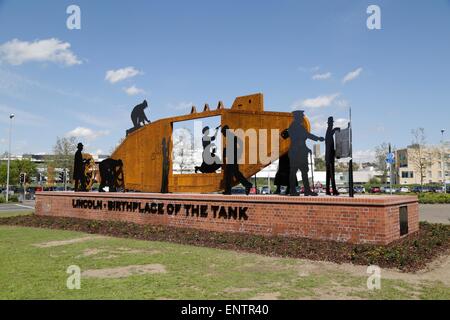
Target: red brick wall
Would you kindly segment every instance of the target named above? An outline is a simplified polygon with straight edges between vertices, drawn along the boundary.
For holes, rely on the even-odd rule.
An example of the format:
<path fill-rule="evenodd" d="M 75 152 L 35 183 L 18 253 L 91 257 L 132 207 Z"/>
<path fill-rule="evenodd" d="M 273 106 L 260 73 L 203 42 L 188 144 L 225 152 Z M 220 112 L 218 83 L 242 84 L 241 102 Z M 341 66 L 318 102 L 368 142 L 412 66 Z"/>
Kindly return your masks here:
<path fill-rule="evenodd" d="M 278 235 L 342 241 L 357 243 L 370 243 L 387 244 L 400 238 L 399 207 L 408 206 L 409 234 L 418 231 L 419 224 L 418 197 L 396 196 L 361 196 L 353 199 L 341 197 L 336 198 L 328 197 L 247 196 L 235 195 L 231 196 L 188 194 L 100 193 L 43 192 L 36 195 L 36 214 L 41 215 L 103 220 L 127 221 L 142 224 L 163 225 L 192 228 L 223 232 L 237 232 L 264 235 Z M 213 210 L 215 206 L 224 207 L 227 212 L 229 207 L 247 208 L 240 220 L 238 209 L 234 218 L 233 211 L 229 217 L 219 216 L 220 209 L 214 218 Z M 128 208 L 132 212 L 108 210 L 108 201 L 132 202 L 137 204 Z M 73 207 L 72 200 L 102 201 L 102 208 L 94 209 Z M 199 212 L 186 217 L 186 209 L 189 205 L 199 206 Z M 147 204 L 148 213 L 140 212 L 136 206 L 140 203 L 143 210 Z M 201 217 L 201 205 L 208 215 Z M 167 210 L 179 208 L 178 214 Z"/>

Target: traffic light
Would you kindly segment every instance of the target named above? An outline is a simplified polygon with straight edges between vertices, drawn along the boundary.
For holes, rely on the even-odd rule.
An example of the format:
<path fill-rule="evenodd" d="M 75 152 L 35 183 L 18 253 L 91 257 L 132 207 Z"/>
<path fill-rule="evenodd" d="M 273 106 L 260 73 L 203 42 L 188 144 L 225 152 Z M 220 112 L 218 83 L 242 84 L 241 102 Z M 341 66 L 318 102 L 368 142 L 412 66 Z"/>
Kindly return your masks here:
<path fill-rule="evenodd" d="M 25 182 L 25 173 L 21 173 L 20 176 L 20 184 L 24 184 Z"/>
<path fill-rule="evenodd" d="M 63 171 L 59 173 L 59 178 L 61 182 L 64 182 L 65 180 L 65 172 Z"/>

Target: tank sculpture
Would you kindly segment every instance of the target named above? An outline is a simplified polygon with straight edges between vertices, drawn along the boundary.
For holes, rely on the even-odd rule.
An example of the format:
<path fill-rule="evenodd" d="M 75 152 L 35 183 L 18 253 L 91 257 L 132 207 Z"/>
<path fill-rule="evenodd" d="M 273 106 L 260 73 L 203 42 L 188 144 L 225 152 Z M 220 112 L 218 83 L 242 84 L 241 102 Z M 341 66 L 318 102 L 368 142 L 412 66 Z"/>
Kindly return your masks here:
<path fill-rule="evenodd" d="M 91 190 L 97 178 L 97 167 L 94 159 L 93 156 L 87 153 L 83 153 L 82 157 L 83 157 L 84 164 L 84 168 L 85 184 L 86 190 Z"/>
<path fill-rule="evenodd" d="M 259 131 L 267 134 L 257 134 L 257 143 L 248 143 L 249 139 L 247 138 L 244 147 L 246 158 L 251 154 L 266 154 L 270 161 L 260 161 L 259 156 L 257 162 L 251 164 L 247 160 L 239 166 L 242 173 L 246 178 L 250 178 L 265 167 L 282 156 L 288 153 L 291 140 L 282 138 L 280 134 L 272 138 L 271 129 L 277 129 L 279 133 L 289 127 L 293 119 L 292 113 L 284 112 L 272 112 L 264 111 L 263 94 L 255 94 L 236 98 L 231 108 L 225 108 L 221 101 L 216 110 L 210 110 L 207 104 L 202 112 L 197 112 L 194 106 L 190 114 L 163 119 L 127 131 L 127 135 L 123 142 L 119 145 L 111 156 L 111 158 L 122 165 L 109 170 L 120 171 L 120 179 L 114 179 L 115 190 L 119 190 L 158 193 L 207 193 L 223 191 L 225 187 L 225 179 L 224 172 L 181 174 L 172 173 L 172 136 L 174 123 L 210 117 L 220 116 L 221 127 L 227 126 L 232 129 L 257 129 L 266 129 Z M 272 142 L 278 139 L 279 152 L 272 154 Z M 304 125 L 309 133 L 311 129 L 309 120 L 305 116 Z M 233 185 L 237 185 L 238 181 L 233 179 Z M 258 150 L 262 148 L 267 150 Z"/>

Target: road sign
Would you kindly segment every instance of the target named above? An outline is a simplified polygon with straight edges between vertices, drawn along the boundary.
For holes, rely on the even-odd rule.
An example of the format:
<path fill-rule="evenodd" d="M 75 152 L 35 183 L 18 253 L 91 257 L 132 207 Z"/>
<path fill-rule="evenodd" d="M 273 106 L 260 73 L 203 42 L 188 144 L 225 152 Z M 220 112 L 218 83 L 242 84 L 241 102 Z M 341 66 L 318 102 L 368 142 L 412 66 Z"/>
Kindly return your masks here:
<path fill-rule="evenodd" d="M 388 153 L 386 158 L 386 162 L 389 164 L 394 164 L 395 162 L 395 157 L 394 153 Z"/>

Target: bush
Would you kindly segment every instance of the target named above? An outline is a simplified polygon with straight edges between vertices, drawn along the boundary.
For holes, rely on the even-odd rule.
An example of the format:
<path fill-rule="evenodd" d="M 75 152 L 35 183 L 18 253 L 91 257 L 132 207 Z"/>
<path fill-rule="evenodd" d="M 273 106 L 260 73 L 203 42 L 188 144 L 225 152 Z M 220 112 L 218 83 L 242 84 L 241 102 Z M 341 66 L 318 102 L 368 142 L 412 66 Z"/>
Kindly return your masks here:
<path fill-rule="evenodd" d="M 438 193 L 422 193 L 418 195 L 419 197 L 419 203 L 426 204 L 450 204 L 450 194 Z"/>
<path fill-rule="evenodd" d="M 9 200 L 9 202 L 15 202 L 13 203 L 19 202 L 19 200 L 18 195 L 10 195 Z M 0 196 L 0 203 L 5 203 L 6 201 L 5 196 L 1 195 L 3 196 Z"/>

